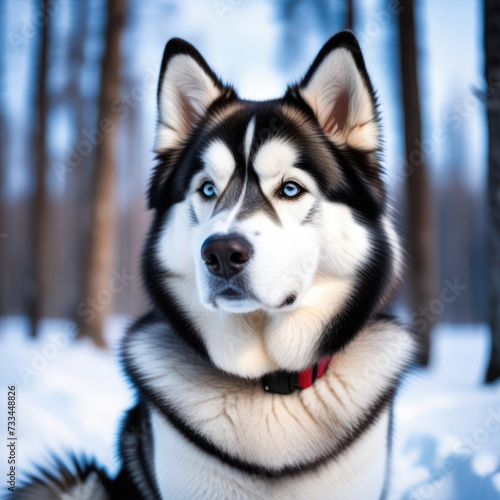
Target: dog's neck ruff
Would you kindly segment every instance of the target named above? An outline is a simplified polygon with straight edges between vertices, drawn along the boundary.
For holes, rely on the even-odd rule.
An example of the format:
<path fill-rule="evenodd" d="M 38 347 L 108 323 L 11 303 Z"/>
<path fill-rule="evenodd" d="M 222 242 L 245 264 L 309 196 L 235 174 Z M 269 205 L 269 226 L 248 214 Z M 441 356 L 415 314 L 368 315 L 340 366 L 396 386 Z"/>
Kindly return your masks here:
<path fill-rule="evenodd" d="M 241 470 L 270 477 L 276 477 L 308 470 L 336 457 L 377 421 L 388 416 L 398 381 L 410 361 L 414 348 L 413 339 L 403 327 L 388 319 L 376 320 L 366 327 L 342 350 L 337 352 L 322 377 L 306 390 L 299 390 L 289 394 L 267 393 L 260 378 L 246 379 L 233 376 L 217 368 L 190 348 L 175 332 L 171 325 L 160 319 L 150 318 L 140 321 L 130 329 L 124 340 L 123 358 L 126 371 L 139 391 L 141 400 L 148 402 L 171 424 L 190 441 L 206 452 Z"/>
<path fill-rule="evenodd" d="M 266 392 L 281 394 L 290 394 L 297 389 L 304 389 L 310 387 L 316 380 L 321 378 L 325 373 L 333 357 L 331 356 L 322 360 L 313 366 L 298 372 L 275 371 L 262 377 L 262 383 L 263 387 Z"/>

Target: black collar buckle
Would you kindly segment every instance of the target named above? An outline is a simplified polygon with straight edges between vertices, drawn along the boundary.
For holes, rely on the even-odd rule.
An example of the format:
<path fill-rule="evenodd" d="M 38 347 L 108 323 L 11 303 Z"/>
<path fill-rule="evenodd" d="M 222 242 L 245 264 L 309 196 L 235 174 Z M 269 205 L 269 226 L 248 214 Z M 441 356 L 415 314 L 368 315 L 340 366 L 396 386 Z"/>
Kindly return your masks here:
<path fill-rule="evenodd" d="M 266 392 L 282 394 L 289 394 L 294 392 L 299 387 L 298 374 L 297 372 L 276 371 L 262 376 L 262 381 L 263 387 Z"/>

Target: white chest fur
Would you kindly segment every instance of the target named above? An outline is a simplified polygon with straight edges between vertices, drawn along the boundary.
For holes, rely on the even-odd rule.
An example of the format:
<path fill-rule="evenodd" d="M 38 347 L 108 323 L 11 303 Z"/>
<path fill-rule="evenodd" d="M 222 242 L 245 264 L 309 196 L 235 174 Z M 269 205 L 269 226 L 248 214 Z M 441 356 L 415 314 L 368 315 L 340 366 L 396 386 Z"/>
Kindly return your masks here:
<path fill-rule="evenodd" d="M 335 355 L 325 375 L 309 388 L 289 395 L 269 394 L 263 391 L 259 380 L 246 380 L 232 377 L 214 368 L 191 351 L 162 323 L 151 324 L 139 331 L 132 332 L 126 340 L 124 352 L 128 371 L 143 391 L 155 401 L 152 411 L 155 471 L 158 484 L 164 498 L 237 499 L 252 498 L 321 498 L 351 500 L 366 500 L 379 498 L 385 480 L 386 448 L 392 392 L 413 351 L 413 341 L 403 327 L 387 320 L 380 320 L 363 329 L 345 349 Z M 185 429 L 209 446 L 208 450 L 222 456 L 222 460 L 189 441 L 184 435 Z M 169 421 L 164 412 L 172 414 L 184 425 L 183 433 Z M 248 468 L 268 473 L 272 478 L 248 472 Z M 238 468 L 224 462 L 228 460 L 237 462 Z"/>
<path fill-rule="evenodd" d="M 325 500 L 379 500 L 384 484 L 386 461 L 386 444 L 388 428 L 388 410 L 385 410 L 376 423 L 344 452 L 335 459 L 322 465 L 316 470 L 286 477 L 267 479 L 260 476 L 252 475 L 220 462 L 217 458 L 208 454 L 190 442 L 173 427 L 164 416 L 157 411 L 152 412 L 152 427 L 154 438 L 154 451 L 155 475 L 163 499 L 182 500 L 187 498 L 195 500 L 215 499 L 220 500 L 255 500 L 260 499 L 293 500 Z"/>

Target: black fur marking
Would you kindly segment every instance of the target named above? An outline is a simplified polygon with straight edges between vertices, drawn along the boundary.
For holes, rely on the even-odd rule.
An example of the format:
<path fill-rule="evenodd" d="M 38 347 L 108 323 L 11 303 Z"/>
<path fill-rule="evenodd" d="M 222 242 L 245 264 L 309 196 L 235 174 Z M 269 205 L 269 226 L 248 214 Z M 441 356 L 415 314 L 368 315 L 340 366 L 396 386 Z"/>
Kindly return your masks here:
<path fill-rule="evenodd" d="M 249 169 L 247 180 L 247 184 L 242 206 L 237 216 L 237 220 L 243 220 L 260 211 L 264 212 L 276 224 L 281 226 L 281 222 L 277 213 L 273 206 L 261 189 L 257 175 L 254 171 Z"/>
<path fill-rule="evenodd" d="M 344 150 L 336 152 L 337 161 L 347 182 L 341 188 L 331 193 L 332 201 L 336 201 L 345 203 L 368 218 L 376 219 L 385 212 L 386 192 L 381 176 L 382 168 L 378 162 L 378 157 L 371 154 L 358 151 L 351 148 L 347 148 Z"/>
<path fill-rule="evenodd" d="M 199 221 L 197 217 L 192 203 L 191 202 L 189 209 L 189 219 L 192 226 L 199 224 Z"/>
<path fill-rule="evenodd" d="M 385 477 L 384 486 L 379 500 L 386 500 L 388 497 L 390 489 L 390 484 L 392 464 L 391 459 L 392 459 L 393 441 L 394 417 L 394 405 L 390 408 L 389 423 L 389 427 L 387 436 L 386 447 L 386 458 Z M 399 383 L 395 391 L 395 398 L 398 391 Z"/>
<path fill-rule="evenodd" d="M 174 296 L 168 289 L 166 281 L 166 276 L 169 270 L 164 269 L 156 256 L 156 248 L 163 224 L 167 214 L 157 212 L 151 228 L 147 238 L 142 257 L 142 274 L 145 287 L 148 292 L 150 297 L 155 305 L 163 315 L 176 330 L 188 345 L 194 349 L 206 359 L 210 359 L 203 341 L 200 335 L 186 314 L 177 302 Z M 145 320 L 142 317 L 135 326 Z"/>
<path fill-rule="evenodd" d="M 315 382 L 317 378 L 318 370 L 319 365 L 316 363 L 313 367 L 313 374 L 312 378 L 313 382 Z"/>
<path fill-rule="evenodd" d="M 283 302 L 279 307 L 283 307 L 291 305 L 294 303 L 297 297 L 296 294 L 290 294 L 290 295 L 286 297 L 286 298 Z"/>
<path fill-rule="evenodd" d="M 305 119 L 303 123 L 297 124 L 291 123 L 287 124 L 287 137 L 298 149 L 300 159 L 295 166 L 307 172 L 316 182 L 319 188 L 327 199 L 333 202 L 344 203 L 362 214 L 367 218 L 378 218 L 385 210 L 385 189 L 381 176 L 383 170 L 379 163 L 378 153 L 359 151 L 352 148 L 337 148 L 324 134 L 312 111 L 303 101 L 291 101 L 286 104 L 300 110 L 309 120 Z M 315 146 L 314 151 L 310 146 L 310 137 L 315 137 Z"/>
<path fill-rule="evenodd" d="M 96 465 L 93 460 L 90 461 L 85 458 L 78 458 L 74 455 L 70 454 L 66 462 L 55 456 L 51 457 L 52 464 L 42 467 L 38 467 L 38 473 L 28 475 L 27 480 L 20 484 L 16 489 L 16 493 L 15 498 L 22 500 L 52 500 L 66 494 L 77 485 L 90 481 L 90 483 L 85 488 L 85 492 L 89 497 L 79 497 L 90 499 L 98 496 L 96 494 L 108 494 L 109 498 L 114 498 L 111 496 L 113 488 L 112 482 L 104 470 Z M 50 467 L 51 471 L 46 467 Z"/>
<path fill-rule="evenodd" d="M 301 99 L 291 99 L 288 92 L 282 103 L 292 110 L 296 110 L 301 116 L 300 121 L 293 121 L 285 114 L 281 108 L 277 108 L 276 111 L 281 127 L 280 137 L 292 144 L 298 151 L 298 161 L 294 166 L 305 171 L 315 180 L 318 187 L 328 200 L 330 199 L 332 190 L 340 188 L 342 184 L 341 172 L 337 163 L 338 150 L 327 137 L 310 107 Z"/>
<path fill-rule="evenodd" d="M 161 496 L 155 479 L 153 449 L 153 439 L 147 403 L 139 401 L 136 406 L 129 410 L 123 423 L 120 435 L 120 455 L 122 458 L 123 467 L 121 475 L 132 480 L 138 492 L 143 496 L 147 498 L 161 500 Z"/>
<path fill-rule="evenodd" d="M 303 225 L 311 224 L 314 223 L 314 219 L 317 214 L 318 214 L 319 210 L 319 204 L 315 202 L 304 218 L 301 223 Z"/>
<path fill-rule="evenodd" d="M 240 169 L 237 168 L 231 177 L 222 193 L 219 196 L 214 208 L 213 215 L 216 215 L 222 212 L 230 210 L 237 204 L 242 192 L 244 184 L 244 172 Z"/>

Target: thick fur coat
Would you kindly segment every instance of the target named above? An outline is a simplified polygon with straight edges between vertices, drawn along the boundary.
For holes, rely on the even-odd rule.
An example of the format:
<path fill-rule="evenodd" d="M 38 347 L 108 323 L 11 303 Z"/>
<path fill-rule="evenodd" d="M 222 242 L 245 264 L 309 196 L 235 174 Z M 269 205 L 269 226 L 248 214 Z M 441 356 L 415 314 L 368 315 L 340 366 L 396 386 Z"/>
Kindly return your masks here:
<path fill-rule="evenodd" d="M 104 498 L 216 499 L 321 499 L 364 500 L 384 498 L 389 483 L 392 406 L 398 384 L 412 357 L 415 344 L 406 329 L 384 313 L 401 280 L 402 254 L 390 216 L 380 163 L 381 139 L 376 99 L 358 43 L 350 32 L 340 32 L 325 45 L 305 76 L 279 99 L 257 103 L 240 99 L 234 89 L 219 80 L 196 49 L 180 39 L 170 40 L 165 50 L 158 87 L 158 123 L 155 147 L 158 159 L 148 194 L 154 217 L 143 254 L 143 277 L 155 310 L 134 323 L 124 339 L 122 354 L 125 371 L 137 390 L 138 402 L 125 419 L 119 444 L 124 469 L 115 481 L 104 480 L 95 490 Z M 310 386 L 285 395 L 264 390 L 262 378 L 276 372 L 287 374 L 302 371 L 332 356 L 327 372 Z M 76 475 L 70 488 L 61 482 L 59 490 L 69 494 L 88 482 L 89 469 Z M 25 489 L 45 486 L 52 481 L 37 481 Z"/>

